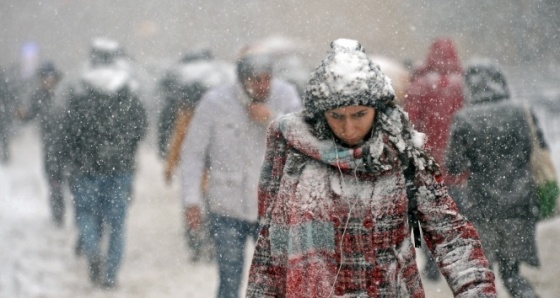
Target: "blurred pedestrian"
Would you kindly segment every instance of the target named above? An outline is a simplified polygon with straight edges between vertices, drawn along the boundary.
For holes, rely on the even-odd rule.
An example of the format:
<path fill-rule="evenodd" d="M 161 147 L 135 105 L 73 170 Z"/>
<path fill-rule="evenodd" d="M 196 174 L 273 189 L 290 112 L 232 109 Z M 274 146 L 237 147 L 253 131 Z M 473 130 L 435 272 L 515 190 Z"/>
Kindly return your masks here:
<path fill-rule="evenodd" d="M 164 176 L 167 182 L 171 180 L 180 159 L 181 146 L 185 137 L 196 106 L 206 91 L 216 87 L 234 83 L 235 79 L 235 66 L 229 63 L 215 59 L 210 50 L 197 50 L 187 53 L 180 63 L 169 70 L 164 79 L 167 96 L 175 98 L 168 105 L 174 105 L 174 108 L 170 108 L 169 113 L 175 110 L 175 115 L 165 114 L 161 114 L 160 123 L 166 122 L 170 120 L 163 118 L 172 118 L 172 127 L 168 136 L 164 136 L 163 130 L 161 133 L 160 139 L 162 143 L 166 163 L 164 172 Z M 166 126 L 161 124 L 160 127 Z"/>
<path fill-rule="evenodd" d="M 471 219 L 480 233 L 484 250 L 491 263 L 497 263 L 503 283 L 512 297 L 538 297 L 529 282 L 519 274 L 520 263 L 524 262 L 532 266 L 539 266 L 539 261 L 535 238 L 537 221 L 539 214 L 535 189 L 530 170 L 530 160 L 532 144 L 531 133 L 528 123 L 534 119 L 528 119 L 526 107 L 512 102 L 504 74 L 494 63 L 484 59 L 472 61 L 467 67 L 465 77 L 467 106 L 456 114 L 452 127 L 446 163 L 449 172 L 455 174 L 466 172 L 470 173 L 463 204 L 466 215 Z M 546 146 L 542 133 L 539 128 L 538 138 L 542 147 Z"/>
<path fill-rule="evenodd" d="M 90 278 L 92 282 L 106 288 L 114 288 L 117 284 L 119 270 L 124 250 L 125 234 L 125 223 L 128 205 L 131 198 L 133 176 L 135 167 L 135 155 L 140 141 L 146 133 L 147 123 L 146 111 L 135 93 L 135 83 L 130 77 L 126 62 L 122 57 L 122 49 L 118 43 L 112 40 L 97 38 L 92 44 L 89 63 L 81 78 L 80 84 L 70 97 L 65 122 L 65 134 L 73 181 L 71 189 L 74 196 L 78 228 L 84 251 L 87 258 Z M 101 244 L 104 234 L 108 239 L 108 246 L 106 250 L 102 249 Z"/>
<path fill-rule="evenodd" d="M 422 147 L 421 134 L 413 129 L 401 107 L 393 103 L 394 92 L 389 80 L 367 56 L 360 43 L 354 40 L 341 39 L 333 41 L 328 55 L 311 75 L 304 100 L 304 111 L 279 118 L 269 126 L 265 158 L 259 183 L 259 216 L 261 228 L 249 276 L 248 297 L 425 297 L 417 266 L 408 219 L 409 189 L 415 196 L 416 208 L 426 243 L 434 255 L 455 297 L 496 297 L 494 276 L 483 253 L 476 230 L 458 211 L 440 178 L 436 162 Z"/>
<path fill-rule="evenodd" d="M 196 107 L 204 94 L 211 89 L 222 85 L 234 83 L 235 77 L 235 68 L 232 64 L 214 59 L 208 54 L 205 59 L 184 60 L 169 71 L 166 77 L 167 85 L 167 91 L 172 94 L 176 101 L 177 109 L 174 124 L 166 154 L 164 174 L 166 181 L 170 183 L 179 162 L 181 149 Z M 194 230 L 189 228 L 185 217 L 184 224 L 187 244 L 191 251 L 191 260 L 196 262 L 202 259 L 209 261 L 213 259 L 214 255 L 213 243 L 209 233 L 206 217 L 204 215 L 200 228 Z M 207 168 L 201 188 L 203 198 L 207 197 Z M 197 51 L 186 55 L 195 56 Z M 165 114 L 162 114 L 162 122 Z M 182 215 L 186 214 L 183 209 Z"/>
<path fill-rule="evenodd" d="M 0 67 L 0 160 L 4 163 L 8 162 L 10 155 L 9 142 L 11 131 L 10 133 L 10 128 L 12 123 L 13 117 L 13 106 L 15 102 L 15 97 L 10 90 L 8 83 L 8 79 L 4 69 Z"/>
<path fill-rule="evenodd" d="M 162 78 L 159 82 L 159 88 L 164 100 L 163 106 L 158 119 L 158 152 L 161 158 L 166 159 L 171 142 L 172 135 L 175 125 L 180 107 L 184 101 L 184 97 L 181 90 L 184 86 L 184 76 L 183 69 L 188 65 L 192 63 L 203 62 L 214 60 L 213 54 L 207 47 L 189 51 L 182 57 L 180 61 L 165 72 Z"/>
<path fill-rule="evenodd" d="M 409 115 L 410 121 L 418 131 L 426 132 L 427 137 L 426 148 L 433 156 L 440 166 L 440 170 L 453 198 L 458 199 L 462 194 L 463 177 L 455 177 L 448 175 L 444 163 L 445 152 L 447 145 L 450 125 L 454 115 L 463 105 L 463 76 L 461 64 L 454 44 L 450 38 L 438 38 L 431 44 L 426 60 L 421 66 L 414 70 L 411 76 L 411 82 L 407 92 L 404 108 Z M 423 271 L 429 280 L 437 280 L 440 276 L 434 261 L 425 250 L 427 261 Z"/>
<path fill-rule="evenodd" d="M 36 119 L 38 120 L 43 148 L 43 163 L 49 187 L 49 199 L 52 218 L 57 226 L 61 226 L 64 222 L 65 204 L 63 193 L 64 161 L 64 156 L 61 135 L 62 118 L 63 114 L 62 106 L 56 102 L 55 90 L 62 77 L 61 73 L 52 62 L 46 61 L 38 68 L 37 75 L 39 86 L 32 95 L 29 101 L 29 108 L 26 110 L 18 110 L 18 116 L 23 122 L 27 122 Z"/>
<path fill-rule="evenodd" d="M 301 109 L 301 102 L 296 90 L 292 85 L 272 77 L 272 67 L 268 56 L 248 53 L 237 60 L 237 82 L 207 91 L 198 105 L 191 122 L 181 156 L 182 189 L 186 207 L 186 215 L 190 228 L 194 230 L 200 227 L 204 201 L 201 195 L 201 183 L 205 168 L 209 170 L 207 203 L 209 207 L 207 211 L 211 234 L 214 240 L 219 271 L 219 286 L 217 298 L 238 297 L 242 278 L 246 238 L 257 236 L 257 201 L 256 194 L 259 169 L 264 155 L 266 127 L 277 116 Z"/>

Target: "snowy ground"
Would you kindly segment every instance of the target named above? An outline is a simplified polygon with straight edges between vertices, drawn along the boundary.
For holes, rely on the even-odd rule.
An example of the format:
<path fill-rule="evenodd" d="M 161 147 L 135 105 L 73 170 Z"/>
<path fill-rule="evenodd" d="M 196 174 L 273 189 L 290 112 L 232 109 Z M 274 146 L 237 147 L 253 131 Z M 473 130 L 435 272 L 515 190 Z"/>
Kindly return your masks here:
<path fill-rule="evenodd" d="M 12 142 L 13 160 L 7 165 L 0 165 L 0 298 L 41 297 L 214 297 L 217 280 L 217 271 L 214 264 L 193 264 L 189 262 L 188 252 L 185 248 L 180 217 L 180 205 L 177 182 L 167 187 L 162 178 L 162 166 L 153 149 L 144 143 L 140 151 L 138 173 L 135 182 L 133 202 L 129 210 L 127 241 L 125 256 L 120 276 L 120 287 L 113 291 L 104 291 L 91 286 L 87 278 L 85 259 L 75 257 L 73 249 L 76 236 L 69 200 L 65 226 L 59 230 L 50 221 L 46 195 L 46 186 L 40 162 L 40 150 L 35 126 L 22 128 Z M 522 266 L 522 273 L 535 284 L 542 298 L 560 297 L 560 255 L 557 250 L 560 245 L 560 217 L 541 223 L 538 230 L 538 242 L 543 265 L 540 270 Z M 437 283 L 425 282 L 427 297 L 452 297 L 445 283 L 441 281 Z M 500 283 L 498 283 L 499 297 L 508 297 Z M 560 156 L 560 146 L 552 146 L 556 156 Z"/>

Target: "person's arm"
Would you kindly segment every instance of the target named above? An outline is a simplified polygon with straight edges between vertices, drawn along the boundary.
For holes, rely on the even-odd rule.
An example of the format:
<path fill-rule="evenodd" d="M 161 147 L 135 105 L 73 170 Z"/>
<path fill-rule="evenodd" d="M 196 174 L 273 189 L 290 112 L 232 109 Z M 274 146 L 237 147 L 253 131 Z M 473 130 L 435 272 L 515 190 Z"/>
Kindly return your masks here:
<path fill-rule="evenodd" d="M 66 163 L 70 163 L 77 160 L 79 158 L 76 152 L 80 136 L 82 135 L 82 129 L 81 125 L 85 125 L 85 121 L 83 118 L 82 108 L 80 106 L 81 100 L 85 100 L 85 99 L 73 93 L 73 90 L 69 96 L 67 105 L 63 110 L 61 140 Z"/>
<path fill-rule="evenodd" d="M 136 143 L 145 137 L 147 131 L 148 123 L 147 118 L 147 114 L 144 106 L 140 100 L 137 96 L 133 95 L 131 106 L 129 113 L 132 117 L 130 125 L 131 125 L 133 130 L 132 133 L 133 141 Z"/>
<path fill-rule="evenodd" d="M 204 100 L 204 97 L 195 111 L 185 140 L 182 145 L 179 166 L 181 177 L 181 182 L 182 198 L 184 203 L 186 220 L 190 228 L 197 229 L 200 225 L 202 216 L 201 209 L 203 204 L 201 184 L 205 170 L 207 153 L 213 134 L 213 125 L 215 118 L 220 116 L 218 111 L 212 100 Z"/>
<path fill-rule="evenodd" d="M 466 126 L 466 124 L 460 116 L 456 115 L 451 126 L 449 140 L 445 158 L 445 165 L 448 172 L 452 175 L 457 175 L 468 171 L 469 169 L 470 163 L 468 159 L 467 152 L 468 144 L 466 138 L 470 130 Z"/>
<path fill-rule="evenodd" d="M 537 141 L 539 142 L 539 146 L 543 149 L 549 149 L 542 130 L 538 120 L 535 114 L 533 109 L 530 109 L 530 114 L 532 118 L 533 124 L 535 128 L 536 138 L 537 136 Z"/>
<path fill-rule="evenodd" d="M 416 174 L 416 184 L 418 188 L 418 205 L 419 217 L 425 242 L 435 259 L 440 271 L 446 279 L 449 286 L 455 297 L 496 297 L 495 277 L 483 252 L 482 246 L 477 232 L 472 224 L 460 214 L 452 198 L 448 195 L 447 190 L 440 178 L 422 171 Z"/>
<path fill-rule="evenodd" d="M 169 140 L 171 131 L 173 126 L 175 122 L 175 104 L 172 99 L 166 97 L 165 103 L 159 116 L 157 126 L 158 149 L 158 153 L 161 158 L 165 158 L 168 150 Z"/>
<path fill-rule="evenodd" d="M 30 99 L 30 105 L 28 109 L 27 110 L 17 109 L 16 113 L 19 119 L 24 122 L 28 122 L 35 119 L 38 115 L 40 111 L 40 99 L 41 95 L 39 91 L 35 91 L 37 92 L 33 93 Z"/>
<path fill-rule="evenodd" d="M 273 261 L 270 249 L 269 226 L 272 209 L 271 205 L 274 203 L 279 188 L 284 166 L 286 155 L 286 144 L 282 135 L 277 126 L 277 122 L 273 122 L 269 127 L 267 133 L 267 142 L 264 162 L 262 166 L 258 190 L 258 215 L 260 227 L 259 236 L 256 245 L 250 269 L 247 293 L 247 297 L 278 297 L 284 292 L 281 288 L 285 281 L 284 270 L 273 263 Z"/>
<path fill-rule="evenodd" d="M 184 141 L 186 134 L 188 130 L 188 126 L 192 118 L 194 110 L 190 108 L 181 108 L 177 113 L 177 118 L 174 129 L 172 134 L 170 146 L 166 158 L 166 163 L 164 173 L 165 180 L 169 183 L 176 168 L 179 162 L 181 146 Z"/>

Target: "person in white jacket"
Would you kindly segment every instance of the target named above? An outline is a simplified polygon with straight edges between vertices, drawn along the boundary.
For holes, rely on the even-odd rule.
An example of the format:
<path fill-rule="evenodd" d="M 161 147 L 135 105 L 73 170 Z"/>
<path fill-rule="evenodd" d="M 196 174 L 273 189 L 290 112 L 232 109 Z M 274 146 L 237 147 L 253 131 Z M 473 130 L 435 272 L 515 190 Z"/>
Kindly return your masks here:
<path fill-rule="evenodd" d="M 255 241 L 258 233 L 257 214 L 257 186 L 265 149 L 266 131 L 269 123 L 279 115 L 301 110 L 301 101 L 294 86 L 272 77 L 272 66 L 268 57 L 263 54 L 244 55 L 237 62 L 237 82 L 210 90 L 204 95 L 196 109 L 185 141 L 182 148 L 180 167 L 182 178 L 182 194 L 186 208 L 187 224 L 191 230 L 200 228 L 203 211 L 205 208 L 211 235 L 214 239 L 220 279 L 217 297 L 238 297 L 242 276 L 246 239 L 252 237 Z M 201 194 L 201 179 L 206 168 L 210 169 L 207 190 L 207 197 L 204 201 Z"/>

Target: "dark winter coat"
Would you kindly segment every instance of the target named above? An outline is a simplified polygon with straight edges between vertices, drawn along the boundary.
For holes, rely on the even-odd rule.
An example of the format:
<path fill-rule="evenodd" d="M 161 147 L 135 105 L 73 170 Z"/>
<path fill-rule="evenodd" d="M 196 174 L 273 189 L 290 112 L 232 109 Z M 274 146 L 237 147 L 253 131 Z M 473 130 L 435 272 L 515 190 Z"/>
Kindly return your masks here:
<path fill-rule="evenodd" d="M 439 39 L 434 42 L 429 51 L 427 60 L 423 66 L 414 73 L 405 100 L 404 109 L 409 115 L 409 119 L 417 130 L 427 135 L 426 147 L 441 166 L 441 170 L 445 174 L 444 160 L 450 126 L 454 115 L 463 105 L 463 77 L 462 70 L 455 47 L 449 39 Z"/>
<path fill-rule="evenodd" d="M 193 52 L 195 55 L 188 55 L 182 59 L 180 63 L 170 68 L 165 74 L 160 83 L 160 87 L 164 100 L 164 105 L 158 120 L 158 150 L 161 157 L 167 156 L 179 110 L 186 108 L 190 109 L 194 109 L 198 102 L 206 91 L 218 86 L 225 84 L 233 83 L 235 78 L 233 65 L 218 60 L 214 60 L 208 53 L 201 52 L 201 54 Z"/>
<path fill-rule="evenodd" d="M 71 162 L 72 171 L 77 174 L 109 174 L 129 172 L 133 171 L 135 156 L 139 142 L 145 136 L 147 125 L 147 118 L 146 111 L 136 95 L 129 91 L 128 87 L 124 87 L 117 92 L 112 94 L 103 93 L 89 87 L 82 91 L 74 93 L 70 98 L 64 124 L 67 148 Z"/>
<path fill-rule="evenodd" d="M 470 173 L 467 187 L 468 195 L 464 204 L 466 211 L 470 217 L 477 220 L 499 218 L 535 218 L 538 212 L 531 212 L 536 206 L 534 189 L 529 166 L 531 147 L 530 131 L 527 122 L 524 107 L 507 101 L 492 103 L 487 103 L 466 108 L 457 114 L 452 127 L 447 162 L 448 170 L 453 173 L 459 173 L 466 170 Z"/>
<path fill-rule="evenodd" d="M 3 69 L 0 68 L 0 135 L 7 132 L 13 116 L 12 116 L 15 99 L 9 88 L 8 79 L 5 74 Z"/>
<path fill-rule="evenodd" d="M 250 271 L 248 297 L 424 297 L 423 290 L 407 218 L 408 200 L 398 153 L 408 142 L 400 133 L 409 129 L 401 110 L 397 108 L 385 114 L 379 112 L 377 124 L 387 129 L 377 128 L 370 142 L 382 147 L 378 155 L 372 156 L 379 164 L 379 171 L 365 171 L 359 165 L 364 163 L 356 150 L 346 148 L 330 140 L 319 140 L 313 133 L 301 114 L 290 114 L 272 123 L 267 134 L 267 149 L 259 186 L 259 214 L 261 221 L 261 229 Z M 416 176 L 418 191 L 418 209 L 426 241 L 456 297 L 495 297 L 494 277 L 483 254 L 477 233 L 471 224 L 460 215 L 441 180 L 427 170 L 419 170 Z"/>
<path fill-rule="evenodd" d="M 456 114 L 452 125 L 449 146 L 446 159 L 447 170 L 451 173 L 469 172 L 469 178 L 466 193 L 461 204 L 464 208 L 464 213 L 479 227 L 484 228 L 485 234 L 481 236 L 488 258 L 493 260 L 493 252 L 499 249 L 504 250 L 507 257 L 529 262 L 529 264 L 537 265 L 538 261 L 535 240 L 535 229 L 538 213 L 535 190 L 530 171 L 531 139 L 526 107 L 509 101 L 509 94 L 504 79 L 494 80 L 501 75 L 494 74 L 480 77 L 467 76 L 468 101 L 469 105 Z M 500 241 L 493 239 L 484 242 L 485 237 L 490 236 L 504 238 Z M 492 235 L 499 229 L 507 231 L 507 235 Z"/>
<path fill-rule="evenodd" d="M 55 93 L 41 88 L 33 93 L 30 100 L 30 107 L 22 120 L 27 121 L 37 119 L 41 132 L 41 136 L 43 147 L 44 163 L 47 174 L 52 178 L 61 179 L 63 160 L 63 146 L 61 136 L 63 123 L 63 112 L 61 108 L 55 104 Z"/>

